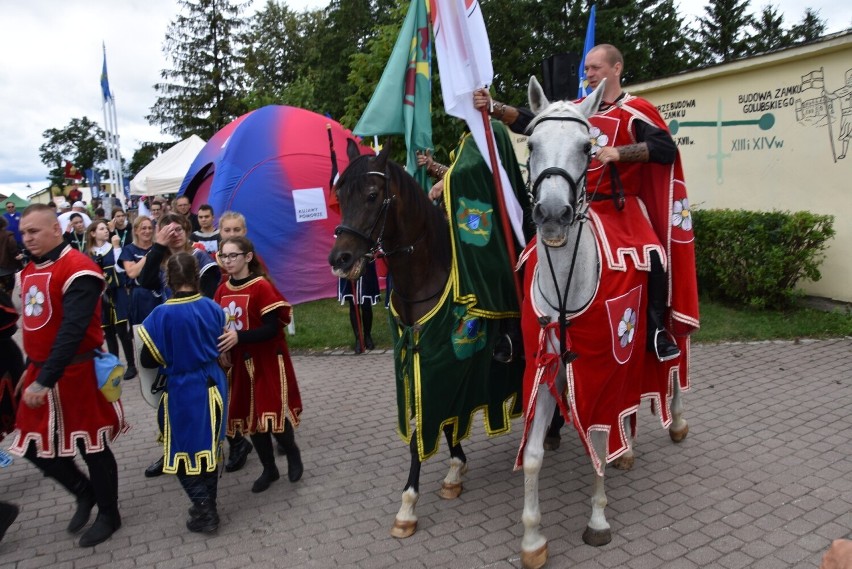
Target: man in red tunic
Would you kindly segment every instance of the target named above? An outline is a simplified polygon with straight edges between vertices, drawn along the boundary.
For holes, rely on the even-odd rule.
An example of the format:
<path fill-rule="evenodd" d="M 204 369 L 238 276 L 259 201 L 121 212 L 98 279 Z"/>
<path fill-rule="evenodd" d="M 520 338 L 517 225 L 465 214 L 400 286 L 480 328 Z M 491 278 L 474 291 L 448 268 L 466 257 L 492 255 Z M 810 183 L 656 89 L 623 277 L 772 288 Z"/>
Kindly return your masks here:
<path fill-rule="evenodd" d="M 34 204 L 24 210 L 20 226 L 24 244 L 33 258 L 21 274 L 23 343 L 29 362 L 22 381 L 23 395 L 16 417 L 16 427 L 10 452 L 28 459 L 47 476 L 54 479 L 77 498 L 77 509 L 68 526 L 68 532 L 76 533 L 85 526 L 95 505 L 99 507 L 96 520 L 80 539 L 80 547 L 89 547 L 107 540 L 121 525 L 117 502 L 117 465 L 108 444 L 127 428 L 121 402 L 109 403 L 99 391 L 94 368 L 94 351 L 101 348 L 104 338 L 101 326 L 101 295 L 104 285 L 104 275 L 93 261 L 64 242 L 60 226 L 52 209 L 42 204 Z M 79 451 L 88 466 L 89 478 L 80 471 L 73 460 Z"/>

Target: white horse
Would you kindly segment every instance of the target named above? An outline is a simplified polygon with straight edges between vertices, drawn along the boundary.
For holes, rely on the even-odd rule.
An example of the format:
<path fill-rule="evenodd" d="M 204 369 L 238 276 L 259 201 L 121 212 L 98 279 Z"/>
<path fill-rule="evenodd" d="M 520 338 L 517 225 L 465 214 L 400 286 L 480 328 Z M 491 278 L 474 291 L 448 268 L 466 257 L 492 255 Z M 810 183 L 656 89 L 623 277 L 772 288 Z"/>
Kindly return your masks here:
<path fill-rule="evenodd" d="M 524 286 L 534 308 L 524 305 L 526 323 L 531 317 L 540 323 L 538 347 L 531 354 L 527 343 L 527 358 L 538 357 L 538 371 L 527 405 L 527 423 L 518 463 L 522 464 L 525 477 L 525 496 L 523 514 L 522 563 L 525 568 L 539 569 L 547 561 L 547 541 L 540 531 L 539 479 L 544 453 L 544 438 L 562 394 L 574 387 L 575 358 L 590 360 L 597 355 L 587 355 L 577 340 L 584 336 L 573 325 L 585 326 L 581 319 L 575 323 L 573 319 L 584 314 L 598 295 L 602 271 L 600 250 L 587 202 L 586 179 L 591 150 L 589 117 L 598 110 L 603 94 L 603 83 L 588 97 L 578 104 L 565 101 L 549 102 L 533 76 L 529 84 L 529 106 L 537 116 L 531 125 L 529 170 L 534 200 L 533 219 L 537 227 L 537 265 Z M 611 534 L 604 510 L 607 502 L 604 487 L 604 470 L 606 463 L 621 460 L 628 469 L 632 464 L 632 425 L 642 394 L 637 391 L 636 397 L 619 403 L 617 417 L 610 425 L 578 426 L 578 430 L 589 433 L 584 441 L 595 468 L 591 516 L 582 539 L 589 545 L 600 546 L 610 542 Z M 665 425 L 671 424 L 670 435 L 677 441 L 685 437 L 688 428 L 683 418 L 678 381 L 669 386 L 669 397 L 653 399 Z M 613 451 L 610 432 L 619 433 L 623 444 Z M 567 413 L 565 406 L 559 402 L 562 413 Z M 608 365 L 620 365 L 613 360 Z"/>

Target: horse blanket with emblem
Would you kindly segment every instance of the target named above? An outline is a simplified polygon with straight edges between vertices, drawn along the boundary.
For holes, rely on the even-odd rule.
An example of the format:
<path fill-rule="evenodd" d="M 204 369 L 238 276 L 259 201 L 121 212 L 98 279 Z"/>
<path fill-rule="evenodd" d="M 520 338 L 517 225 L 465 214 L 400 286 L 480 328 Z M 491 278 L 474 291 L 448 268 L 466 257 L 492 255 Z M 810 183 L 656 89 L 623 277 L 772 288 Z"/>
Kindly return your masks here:
<path fill-rule="evenodd" d="M 455 301 L 467 304 L 473 313 L 493 318 L 519 317 L 520 311 L 511 270 L 516 259 L 509 259 L 492 174 L 483 156 L 469 132 L 465 133 L 455 153 L 453 163 L 444 178 L 443 204 L 448 216 L 453 258 L 457 268 L 451 277 Z M 524 183 L 507 130 L 503 124 L 492 120 L 492 125 L 498 153 L 526 217 L 531 209 L 528 196 L 524 190 Z M 532 224 L 525 218 L 524 227 L 527 239 L 534 234 Z M 524 246 L 514 241 L 517 255 Z"/>
<path fill-rule="evenodd" d="M 453 445 L 469 436 L 474 416 L 478 410 L 483 410 L 485 431 L 490 437 L 509 432 L 511 419 L 521 415 L 520 382 L 523 371 L 522 359 L 505 365 L 492 360 L 492 351 L 499 331 L 497 321 L 471 314 L 467 305 L 454 302 L 451 297 L 452 279 L 449 279 L 437 305 L 413 326 L 402 325 L 391 303 L 391 330 L 394 343 L 399 435 L 409 445 L 416 428 L 418 454 L 421 462 L 438 452 L 443 425 L 453 426 Z"/>
<path fill-rule="evenodd" d="M 567 330 L 567 348 L 578 357 L 566 367 L 567 391 L 556 394 L 568 404 L 559 406 L 566 421 L 574 424 L 597 472 L 602 475 L 603 467 L 591 446 L 590 436 L 593 431 L 607 432 L 606 463 L 629 450 L 629 433 L 625 431 L 623 418 L 638 410 L 639 402 L 647 398 L 654 402 L 663 426 L 668 427 L 671 422 L 670 404 L 675 381 L 679 381 L 682 389 L 689 389 L 688 376 L 681 371 L 687 368 L 690 344 L 688 337 L 676 338 L 683 356 L 668 362 L 658 362 L 654 353 L 646 351 L 647 272 L 635 270 L 615 270 L 602 260 L 599 287 L 592 302 L 579 313 L 570 318 L 571 323 Z M 533 299 L 534 276 L 537 271 L 547 271 L 546 260 L 537 259 L 536 240 L 525 249 L 521 262 L 525 265 L 524 304 L 522 319 L 526 358 L 523 395 L 526 426 L 514 468 L 521 469 L 524 448 L 535 411 L 535 402 L 539 389 L 552 389 L 553 381 L 562 362 L 555 354 L 558 350 L 558 325 L 544 326 L 540 320 L 548 307 L 536 306 Z M 592 219 L 584 230 L 594 230 L 600 251 L 601 245 L 594 212 L 589 212 Z"/>
<path fill-rule="evenodd" d="M 410 444 L 412 427 L 416 427 L 419 458 L 424 460 L 437 452 L 443 425 L 452 424 L 454 444 L 469 436 L 473 414 L 482 409 L 487 435 L 498 435 L 509 431 L 511 418 L 521 415 L 520 401 L 523 364 L 519 357 L 507 365 L 492 360 L 494 345 L 500 333 L 499 319 L 518 318 L 520 313 L 512 275 L 513 262 L 508 257 L 493 179 L 485 160 L 469 133 L 464 135 L 444 180 L 443 204 L 448 214 L 452 256 L 450 275 L 437 305 L 414 326 L 404 326 L 393 311 L 391 329 L 394 337 L 399 431 L 402 438 Z M 525 211 L 529 209 L 522 178 L 508 133 L 502 123 L 492 122 L 498 151 L 515 193 Z"/>

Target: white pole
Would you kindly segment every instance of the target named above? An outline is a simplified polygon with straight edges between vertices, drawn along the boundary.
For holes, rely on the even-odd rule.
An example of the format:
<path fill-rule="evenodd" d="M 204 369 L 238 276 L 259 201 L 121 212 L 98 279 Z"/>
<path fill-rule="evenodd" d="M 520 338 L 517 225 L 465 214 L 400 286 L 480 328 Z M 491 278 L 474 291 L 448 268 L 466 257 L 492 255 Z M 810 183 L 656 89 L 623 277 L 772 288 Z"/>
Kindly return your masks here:
<path fill-rule="evenodd" d="M 120 138 L 118 133 L 117 120 L 117 116 L 114 95 L 111 99 L 113 120 L 112 119 L 113 131 L 114 154 L 115 162 L 115 167 L 117 175 L 117 190 L 119 198 L 122 203 L 124 202 L 124 192 L 123 175 L 122 160 L 120 150 Z"/>
<path fill-rule="evenodd" d="M 110 173 L 110 179 L 112 179 L 112 151 L 110 125 L 109 100 L 104 100 L 103 104 L 104 120 L 105 145 L 107 153 L 107 166 Z M 105 204 L 105 212 L 108 218 L 111 217 L 111 203 Z M 110 208 L 108 212 L 106 209 L 107 205 Z M 111 200 L 107 200 L 107 202 L 111 202 Z"/>

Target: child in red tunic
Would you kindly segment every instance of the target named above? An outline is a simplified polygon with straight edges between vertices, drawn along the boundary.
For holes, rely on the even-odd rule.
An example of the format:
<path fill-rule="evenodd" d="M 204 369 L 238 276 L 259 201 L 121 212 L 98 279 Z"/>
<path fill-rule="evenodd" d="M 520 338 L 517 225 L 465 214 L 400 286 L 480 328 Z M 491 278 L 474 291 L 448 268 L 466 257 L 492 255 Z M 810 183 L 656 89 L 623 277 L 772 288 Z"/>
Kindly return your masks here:
<path fill-rule="evenodd" d="M 220 338 L 219 348 L 221 352 L 230 351 L 231 368 L 229 375 L 231 389 L 228 408 L 228 434 L 233 435 L 237 430 L 249 435 L 263 465 L 263 473 L 253 484 L 252 492 L 264 492 L 279 476 L 273 452 L 272 435 L 276 438 L 288 461 L 288 478 L 293 483 L 301 478 L 303 467 L 294 436 L 294 427 L 298 425 L 302 408 L 299 390 L 283 331 L 291 317 L 291 306 L 270 281 L 257 259 L 253 244 L 246 237 L 230 237 L 220 243 L 219 258 L 230 279 L 219 286 L 214 299 L 225 311 L 226 320 L 225 331 Z"/>

